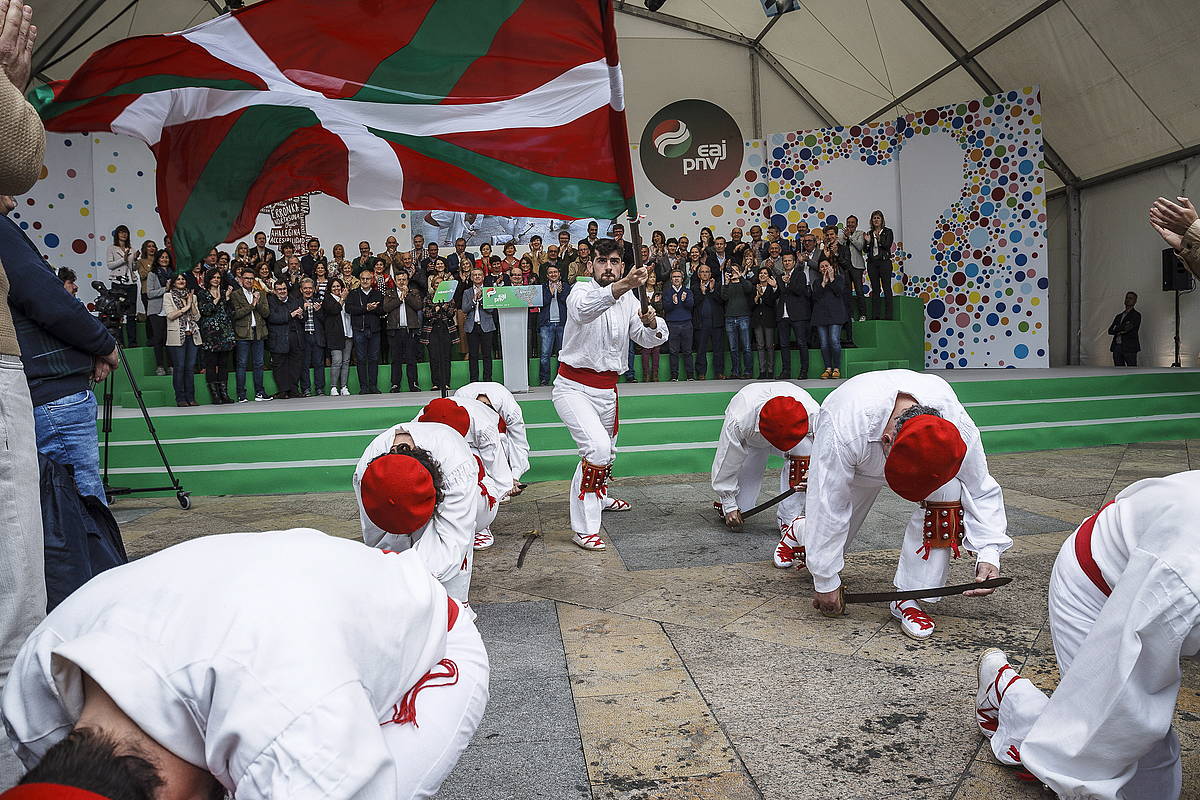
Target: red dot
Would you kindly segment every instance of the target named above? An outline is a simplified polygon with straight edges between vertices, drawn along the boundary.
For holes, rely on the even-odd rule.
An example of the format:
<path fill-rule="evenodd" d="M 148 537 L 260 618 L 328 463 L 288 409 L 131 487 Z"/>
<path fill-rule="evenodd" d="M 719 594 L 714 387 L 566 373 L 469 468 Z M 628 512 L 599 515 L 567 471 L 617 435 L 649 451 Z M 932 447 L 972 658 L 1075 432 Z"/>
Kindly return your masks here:
<path fill-rule="evenodd" d="M 67 178 L 71 179 L 75 178 L 77 174 L 75 169 L 68 169 L 66 172 Z"/>
<path fill-rule="evenodd" d="M 932 109 L 925 112 L 924 119 L 925 124 L 931 126 L 935 125 L 939 118 L 938 111 Z"/>
<path fill-rule="evenodd" d="M 993 201 L 999 201 L 1003 199 L 1004 195 L 1004 190 L 999 187 L 995 187 L 991 193 L 991 197 Z"/>
<path fill-rule="evenodd" d="M 87 252 L 88 247 L 85 241 L 81 239 L 75 239 L 72 243 L 72 250 L 78 254 L 83 254 Z"/>

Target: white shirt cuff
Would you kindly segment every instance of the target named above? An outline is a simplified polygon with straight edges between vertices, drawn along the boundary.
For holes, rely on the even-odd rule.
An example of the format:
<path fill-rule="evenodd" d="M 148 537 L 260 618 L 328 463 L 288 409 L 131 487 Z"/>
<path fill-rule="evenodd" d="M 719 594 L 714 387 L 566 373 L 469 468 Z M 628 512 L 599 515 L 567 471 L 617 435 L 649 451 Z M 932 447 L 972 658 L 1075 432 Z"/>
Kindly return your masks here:
<path fill-rule="evenodd" d="M 999 569 L 1000 563 L 1000 550 L 998 546 L 990 545 L 982 548 L 977 552 L 977 563 L 987 563 L 992 565 Z"/>
<path fill-rule="evenodd" d="M 840 587 L 842 583 L 840 576 L 836 574 L 830 577 L 820 577 L 813 574 L 814 590 L 818 592 L 825 593 L 834 591 Z"/>

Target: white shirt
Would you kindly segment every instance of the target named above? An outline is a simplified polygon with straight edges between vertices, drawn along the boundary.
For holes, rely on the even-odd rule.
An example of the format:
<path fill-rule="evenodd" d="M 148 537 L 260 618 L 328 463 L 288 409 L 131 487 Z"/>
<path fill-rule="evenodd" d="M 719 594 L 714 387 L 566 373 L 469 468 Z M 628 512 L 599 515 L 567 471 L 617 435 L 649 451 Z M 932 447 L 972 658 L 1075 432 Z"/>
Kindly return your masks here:
<path fill-rule="evenodd" d="M 809 433 L 793 449 L 809 450 L 821 408 L 815 399 L 803 389 L 787 382 L 765 382 L 748 384 L 736 393 L 727 407 L 711 472 L 711 483 L 722 504 L 723 514 L 738 508 L 736 500 L 739 489 L 738 475 L 752 449 L 769 449 L 781 455 L 789 455 L 775 449 L 759 432 L 760 413 L 767 400 L 782 396 L 793 397 L 804 406 L 808 414 Z"/>
<path fill-rule="evenodd" d="M 248 290 L 243 287 L 242 291 L 247 301 L 251 305 L 252 310 L 249 316 L 251 330 L 256 329 L 256 312 L 253 308 L 254 304 L 254 290 Z"/>
<path fill-rule="evenodd" d="M 400 551 L 414 549 L 432 575 L 443 584 L 455 599 L 465 603 L 469 574 L 463 576 L 462 561 L 470 553 L 473 542 L 477 502 L 479 494 L 476 463 L 463 438 L 450 428 L 439 423 L 412 422 L 393 426 L 377 436 L 366 448 L 356 467 L 352 481 L 358 503 L 364 542 L 372 547 Z M 375 458 L 391 450 L 398 431 L 410 434 L 416 446 L 430 452 L 442 473 L 443 483 L 443 498 L 427 525 L 410 535 L 388 534 L 368 519 L 362 504 L 361 481 L 368 464 Z"/>
<path fill-rule="evenodd" d="M 631 292 L 626 292 L 618 299 L 614 297 L 610 286 L 601 286 L 594 281 L 582 281 L 575 284 L 566 300 L 567 316 L 559 361 L 574 367 L 603 372 L 625 372 L 628 368 L 628 341 L 632 339 L 636 344 L 646 347 L 654 347 L 666 344 L 668 336 L 666 322 L 660 317 L 656 317 L 656 327 L 652 329 L 645 326 L 639 317 L 641 311 L 640 300 Z"/>
<path fill-rule="evenodd" d="M 866 373 L 850 378 L 825 398 L 814 441 L 808 480 L 806 544 L 807 566 L 818 592 L 829 592 L 841 585 L 838 576 L 844 565 L 843 552 L 847 542 L 853 505 L 852 485 L 876 487 L 884 484 L 885 459 L 880 441 L 899 393 L 911 395 L 921 404 L 934 408 L 957 427 L 968 450 L 957 477 L 963 485 L 964 546 L 977 554 L 977 560 L 999 566 L 999 554 L 1011 546 L 1001 488 L 989 473 L 978 430 L 947 382 L 938 376 L 903 370 L 886 370 Z"/>
<path fill-rule="evenodd" d="M 498 427 L 500 417 L 495 410 L 473 398 L 456 396 L 453 400 L 467 411 L 470 417 L 470 426 L 465 439 L 467 445 L 473 454 L 479 456 L 485 470 L 484 485 L 491 496 L 498 500 L 513 488 L 513 478 L 511 468 L 504 450 Z M 474 475 L 478 477 L 477 466 Z"/>
<path fill-rule="evenodd" d="M 381 800 L 398 796 L 395 769 L 379 723 L 390 719 L 400 698 L 446 654 L 447 596 L 414 554 L 388 554 L 308 528 L 288 531 L 210 536 L 180 544 L 97 575 L 49 614 L 23 645 L 5 687 L 2 708 L 5 725 L 22 761 L 30 767 L 67 735 L 81 714 L 84 698 L 81 671 L 96 681 L 143 731 L 175 755 L 208 772 L 240 800 L 349 798 Z"/>
<path fill-rule="evenodd" d="M 1105 580 L 1113 590 L 1062 680 L 1020 748 L 1021 762 L 1061 796 L 1117 800 L 1136 771 L 1139 758 L 1168 734 L 1181 682 L 1180 657 L 1195 657 L 1200 650 L 1200 550 L 1197 546 L 1196 520 L 1200 518 L 1200 471 L 1191 471 L 1134 483 L 1118 494 L 1114 503 L 1101 512 L 1092 531 L 1091 552 Z"/>
<path fill-rule="evenodd" d="M 486 396 L 491 404 L 492 409 L 504 420 L 506 428 L 505 436 L 511 447 L 505 448 L 512 473 L 518 478 L 529 470 L 529 445 L 522 411 L 518 402 L 510 391 L 500 383 L 492 382 L 474 382 L 463 386 L 453 394 L 456 401 L 462 398 L 475 399 L 480 395 Z"/>

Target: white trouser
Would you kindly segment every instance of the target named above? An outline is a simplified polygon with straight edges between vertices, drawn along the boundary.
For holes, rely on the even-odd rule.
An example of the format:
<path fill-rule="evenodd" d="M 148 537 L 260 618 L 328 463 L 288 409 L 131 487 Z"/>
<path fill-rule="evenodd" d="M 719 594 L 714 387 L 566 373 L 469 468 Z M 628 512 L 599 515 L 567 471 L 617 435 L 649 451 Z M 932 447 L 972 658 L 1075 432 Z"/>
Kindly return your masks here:
<path fill-rule="evenodd" d="M 384 738 L 391 754 L 401 790 L 397 800 L 433 797 L 458 761 L 480 723 L 489 697 L 489 660 L 481 638 L 469 614 L 463 612 L 447 635 L 446 658 L 454 662 L 458 670 L 458 681 L 452 686 L 433 685 L 417 693 L 415 701 L 416 724 L 383 724 Z"/>
<path fill-rule="evenodd" d="M 514 482 L 518 482 L 524 473 L 528 468 L 528 454 L 521 451 L 511 437 L 505 433 L 500 436 L 504 452 L 512 470 Z"/>
<path fill-rule="evenodd" d="M 468 613 L 474 618 L 474 611 L 469 608 L 469 590 L 473 565 L 473 548 L 468 547 L 460 569 L 453 576 L 440 581 L 447 594 L 468 609 Z M 384 534 L 376 548 L 399 553 L 414 547 L 415 543 L 411 535 L 401 534 Z M 430 532 L 426 532 L 430 535 L 437 535 Z"/>
<path fill-rule="evenodd" d="M 611 464 L 616 454 L 617 393 L 615 389 L 594 389 L 559 375 L 554 382 L 551 398 L 556 411 L 577 445 L 581 459 L 600 466 Z M 570 516 L 572 532 L 588 535 L 598 534 L 601 526 L 601 514 L 606 501 L 593 492 L 587 492 L 581 500 L 582 463 L 575 469 L 570 492 Z"/>
<path fill-rule="evenodd" d="M 1074 551 L 1077 532 L 1064 541 L 1054 564 L 1049 589 L 1049 624 L 1061 678 L 1066 676 L 1075 657 L 1108 599 L 1083 572 Z M 997 730 L 990 741 L 993 751 L 1002 764 L 1020 763 L 1019 755 L 1023 743 L 1049 703 L 1069 708 L 1100 700 L 1095 697 L 1070 697 L 1068 692 L 1056 691 L 1050 698 L 1027 679 L 1020 679 L 1007 688 L 999 706 Z M 1166 736 L 1139 760 L 1136 775 L 1122 788 L 1121 797 L 1127 800 L 1171 800 L 1179 797 L 1182 787 L 1182 773 L 1179 742 L 1173 730 L 1169 730 Z M 1077 735 L 1086 736 L 1087 730 L 1080 730 Z"/>
<path fill-rule="evenodd" d="M 945 586 L 953 550 L 947 547 L 931 548 L 926 560 L 923 540 L 925 511 L 919 504 L 914 510 L 904 534 L 894 584 L 899 591 Z M 955 478 L 926 497 L 928 501 L 940 502 L 961 501 L 962 484 Z M 937 602 L 941 598 L 923 598 L 922 602 Z"/>
<path fill-rule="evenodd" d="M 488 529 L 495 519 L 499 508 L 499 504 L 498 499 L 492 498 L 496 501 L 489 503 L 487 496 L 480 490 L 477 503 L 477 512 L 475 526 L 475 531 L 478 532 Z"/>
<path fill-rule="evenodd" d="M 738 492 L 736 496 L 737 509 L 743 513 L 757 505 L 768 459 L 772 453 L 779 452 L 771 448 L 751 448 L 738 474 Z M 780 526 L 790 526 L 805 514 L 806 492 L 797 492 L 777 504 L 777 520 Z M 790 487 L 789 464 L 786 460 L 779 476 L 779 494 L 787 491 Z"/>

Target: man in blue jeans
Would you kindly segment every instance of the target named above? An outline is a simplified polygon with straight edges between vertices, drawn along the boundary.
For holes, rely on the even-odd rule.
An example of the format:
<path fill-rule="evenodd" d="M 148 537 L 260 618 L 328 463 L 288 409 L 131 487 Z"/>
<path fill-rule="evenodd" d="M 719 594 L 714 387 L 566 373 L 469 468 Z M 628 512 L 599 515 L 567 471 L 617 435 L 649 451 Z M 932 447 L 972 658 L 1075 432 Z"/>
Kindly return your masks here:
<path fill-rule="evenodd" d="M 96 415 L 97 403 L 89 382 L 103 380 L 119 363 L 114 336 L 65 289 L 61 280 L 20 228 L 6 216 L 13 206 L 10 198 L 0 196 L 0 255 L 9 279 L 8 299 L 33 407 L 38 452 L 62 464 L 72 466 L 78 491 L 107 502 L 100 471 Z"/>
<path fill-rule="evenodd" d="M 538 317 L 539 349 L 539 385 L 548 387 L 550 379 L 550 360 L 552 355 L 556 357 L 562 345 L 566 316 L 566 299 L 572 286 L 562 281 L 560 267 L 551 265 L 546 268 L 546 280 L 542 287 L 543 297 Z"/>
<path fill-rule="evenodd" d="M 236 345 L 236 383 L 237 403 L 247 402 L 245 382 L 248 363 L 252 360 L 256 402 L 269 399 L 265 391 L 263 368 L 264 352 L 264 342 L 268 335 L 267 316 L 269 309 L 267 297 L 256 288 L 254 271 L 248 268 L 239 275 L 240 287 L 232 292 L 230 297 Z"/>

